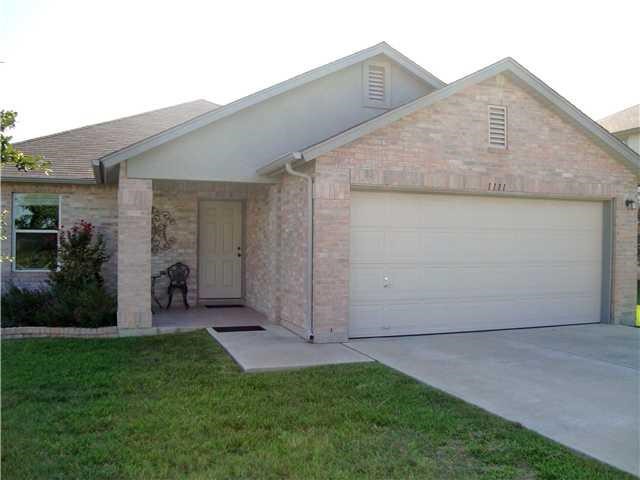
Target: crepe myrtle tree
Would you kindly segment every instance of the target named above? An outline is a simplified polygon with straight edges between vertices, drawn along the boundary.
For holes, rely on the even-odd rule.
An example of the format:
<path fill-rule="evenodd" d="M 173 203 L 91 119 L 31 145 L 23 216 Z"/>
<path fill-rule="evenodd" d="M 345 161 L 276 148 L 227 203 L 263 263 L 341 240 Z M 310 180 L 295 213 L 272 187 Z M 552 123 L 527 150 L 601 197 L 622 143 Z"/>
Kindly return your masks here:
<path fill-rule="evenodd" d="M 15 127 L 17 112 L 10 110 L 0 110 L 0 174 L 2 173 L 1 169 L 10 165 L 23 172 L 30 171 L 40 171 L 48 175 L 51 173 L 51 164 L 41 156 L 37 155 L 28 155 L 15 148 L 11 143 L 12 137 L 6 134 L 5 132 Z M 0 211 L 0 241 L 6 241 L 6 221 L 8 214 L 7 209 Z M 0 254 L 0 262 L 5 261 L 10 261 L 11 257 Z"/>

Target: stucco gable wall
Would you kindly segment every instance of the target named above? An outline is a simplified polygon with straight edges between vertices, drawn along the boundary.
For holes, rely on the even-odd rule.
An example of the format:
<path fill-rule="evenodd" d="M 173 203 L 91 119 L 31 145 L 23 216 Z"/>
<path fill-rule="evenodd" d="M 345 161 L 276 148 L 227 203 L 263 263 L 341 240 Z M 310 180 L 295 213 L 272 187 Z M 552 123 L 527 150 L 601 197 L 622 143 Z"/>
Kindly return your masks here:
<path fill-rule="evenodd" d="M 505 184 L 505 195 L 550 196 L 615 199 L 615 242 L 614 315 L 617 322 L 631 323 L 634 315 L 636 288 L 636 211 L 624 208 L 624 197 L 635 191 L 637 179 L 629 169 L 572 123 L 537 98 L 527 89 L 504 75 L 499 75 L 462 91 L 316 159 L 316 204 L 322 207 L 322 215 L 315 214 L 316 260 L 330 258 L 338 268 L 330 270 L 315 269 L 314 307 L 317 336 L 330 338 L 336 331 L 346 335 L 348 322 L 348 298 L 336 304 L 336 292 L 349 292 L 349 228 L 350 190 L 359 187 L 407 188 L 419 191 L 446 191 L 488 194 L 489 183 Z M 487 108 L 489 104 L 506 105 L 508 109 L 508 150 L 488 149 Z"/>
<path fill-rule="evenodd" d="M 306 147 L 383 113 L 385 109 L 365 107 L 363 95 L 363 63 L 358 63 L 244 109 L 167 143 L 136 156 L 128 161 L 128 173 L 130 177 L 159 179 L 269 182 L 270 178 L 258 177 L 256 170 L 283 154 Z M 434 89 L 383 55 L 373 59 L 386 61 L 391 69 L 390 108 L 396 107 L 427 94 Z"/>

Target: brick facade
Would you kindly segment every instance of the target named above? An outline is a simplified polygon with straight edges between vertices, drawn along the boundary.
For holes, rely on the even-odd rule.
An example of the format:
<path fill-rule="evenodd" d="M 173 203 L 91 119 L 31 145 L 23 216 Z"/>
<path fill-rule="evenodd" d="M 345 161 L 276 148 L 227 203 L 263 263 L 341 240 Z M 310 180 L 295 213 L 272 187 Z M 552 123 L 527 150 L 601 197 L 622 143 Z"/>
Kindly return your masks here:
<path fill-rule="evenodd" d="M 307 183 L 303 178 L 284 175 L 281 180 L 281 224 L 280 228 L 281 240 L 279 256 L 280 260 L 280 276 L 279 281 L 281 309 L 279 318 L 281 323 L 300 335 L 305 335 L 307 331 L 305 308 L 307 301 L 305 289 L 305 280 L 307 261 L 308 204 Z M 303 173 L 310 173 L 309 168 Z"/>
<path fill-rule="evenodd" d="M 636 290 L 636 211 L 624 207 L 624 197 L 636 190 L 637 178 L 632 172 L 573 125 L 508 77 L 499 75 L 416 112 L 317 159 L 315 163 L 315 241 L 314 304 L 316 335 L 320 338 L 345 338 L 348 325 L 350 191 L 354 188 L 402 189 L 427 192 L 466 192 L 486 195 L 490 182 L 507 184 L 504 196 L 559 197 L 615 200 L 615 244 L 613 302 L 615 323 L 632 324 L 635 316 Z M 508 150 L 493 150 L 487 147 L 487 104 L 507 105 L 508 109 Z"/>
<path fill-rule="evenodd" d="M 143 179 L 129 179 L 126 174 L 126 164 L 122 164 L 120 168 L 118 191 L 118 249 L 119 253 L 117 263 L 117 322 L 119 328 L 148 328 L 152 326 L 150 283 L 151 269 L 151 212 L 153 196 L 152 181 Z"/>
<path fill-rule="evenodd" d="M 272 185 L 266 186 L 254 185 L 249 188 L 246 209 L 245 288 L 245 301 L 247 305 L 266 315 L 269 321 L 278 322 L 281 309 L 280 298 L 280 254 L 281 250 L 280 219 L 280 185 Z"/>
<path fill-rule="evenodd" d="M 57 194 L 61 196 L 61 225 L 68 227 L 81 220 L 87 220 L 94 224 L 98 232 L 103 234 L 106 244 L 107 252 L 111 255 L 103 270 L 106 288 L 113 292 L 116 287 L 117 239 L 117 186 L 111 185 L 79 185 L 2 182 L 1 203 L 1 209 L 9 212 L 7 218 L 7 240 L 2 242 L 2 255 L 10 256 L 12 252 L 12 198 L 14 193 L 38 193 Z M 37 288 L 44 285 L 48 277 L 48 272 L 29 272 L 13 271 L 11 262 L 3 262 L 1 266 L 3 291 L 10 282 L 20 286 L 30 288 Z"/>

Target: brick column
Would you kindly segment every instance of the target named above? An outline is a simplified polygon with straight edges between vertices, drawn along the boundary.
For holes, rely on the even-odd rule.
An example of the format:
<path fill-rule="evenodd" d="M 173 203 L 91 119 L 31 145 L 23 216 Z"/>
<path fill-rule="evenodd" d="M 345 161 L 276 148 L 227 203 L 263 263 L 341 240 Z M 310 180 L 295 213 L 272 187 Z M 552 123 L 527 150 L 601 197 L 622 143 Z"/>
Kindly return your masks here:
<path fill-rule="evenodd" d="M 625 207 L 625 199 L 633 195 L 636 189 L 635 185 L 630 185 L 625 194 L 618 196 L 615 203 L 614 262 L 613 294 L 614 312 L 613 323 L 634 326 L 636 318 L 637 286 L 637 237 L 638 233 L 637 210 Z"/>
<path fill-rule="evenodd" d="M 314 299 L 313 303 L 315 339 L 315 343 L 342 342 L 348 340 L 349 307 L 350 205 L 351 199 L 349 170 L 339 168 L 328 158 L 322 157 L 316 161 L 314 199 L 314 272 L 313 277 Z"/>
<path fill-rule="evenodd" d="M 117 319 L 119 328 L 147 328 L 152 326 L 151 302 L 150 293 L 151 259 L 151 210 L 153 197 L 152 180 L 131 179 L 127 177 L 126 162 L 120 165 L 120 174 L 118 192 L 118 247 L 117 270 L 117 292 L 118 308 Z"/>

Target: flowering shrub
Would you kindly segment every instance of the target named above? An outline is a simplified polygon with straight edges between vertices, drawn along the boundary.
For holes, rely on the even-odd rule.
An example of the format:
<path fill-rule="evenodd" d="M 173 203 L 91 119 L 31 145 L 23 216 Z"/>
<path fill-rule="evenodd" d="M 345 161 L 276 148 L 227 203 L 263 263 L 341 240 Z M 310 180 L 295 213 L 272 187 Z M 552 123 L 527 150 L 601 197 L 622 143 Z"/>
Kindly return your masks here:
<path fill-rule="evenodd" d="M 53 287 L 72 288 L 80 288 L 87 284 L 103 285 L 102 266 L 110 258 L 107 254 L 103 237 L 100 233 L 96 233 L 93 225 L 86 221 L 82 220 L 65 231 L 63 225 L 60 230 L 58 256 L 59 269 L 50 273 L 50 280 Z"/>

